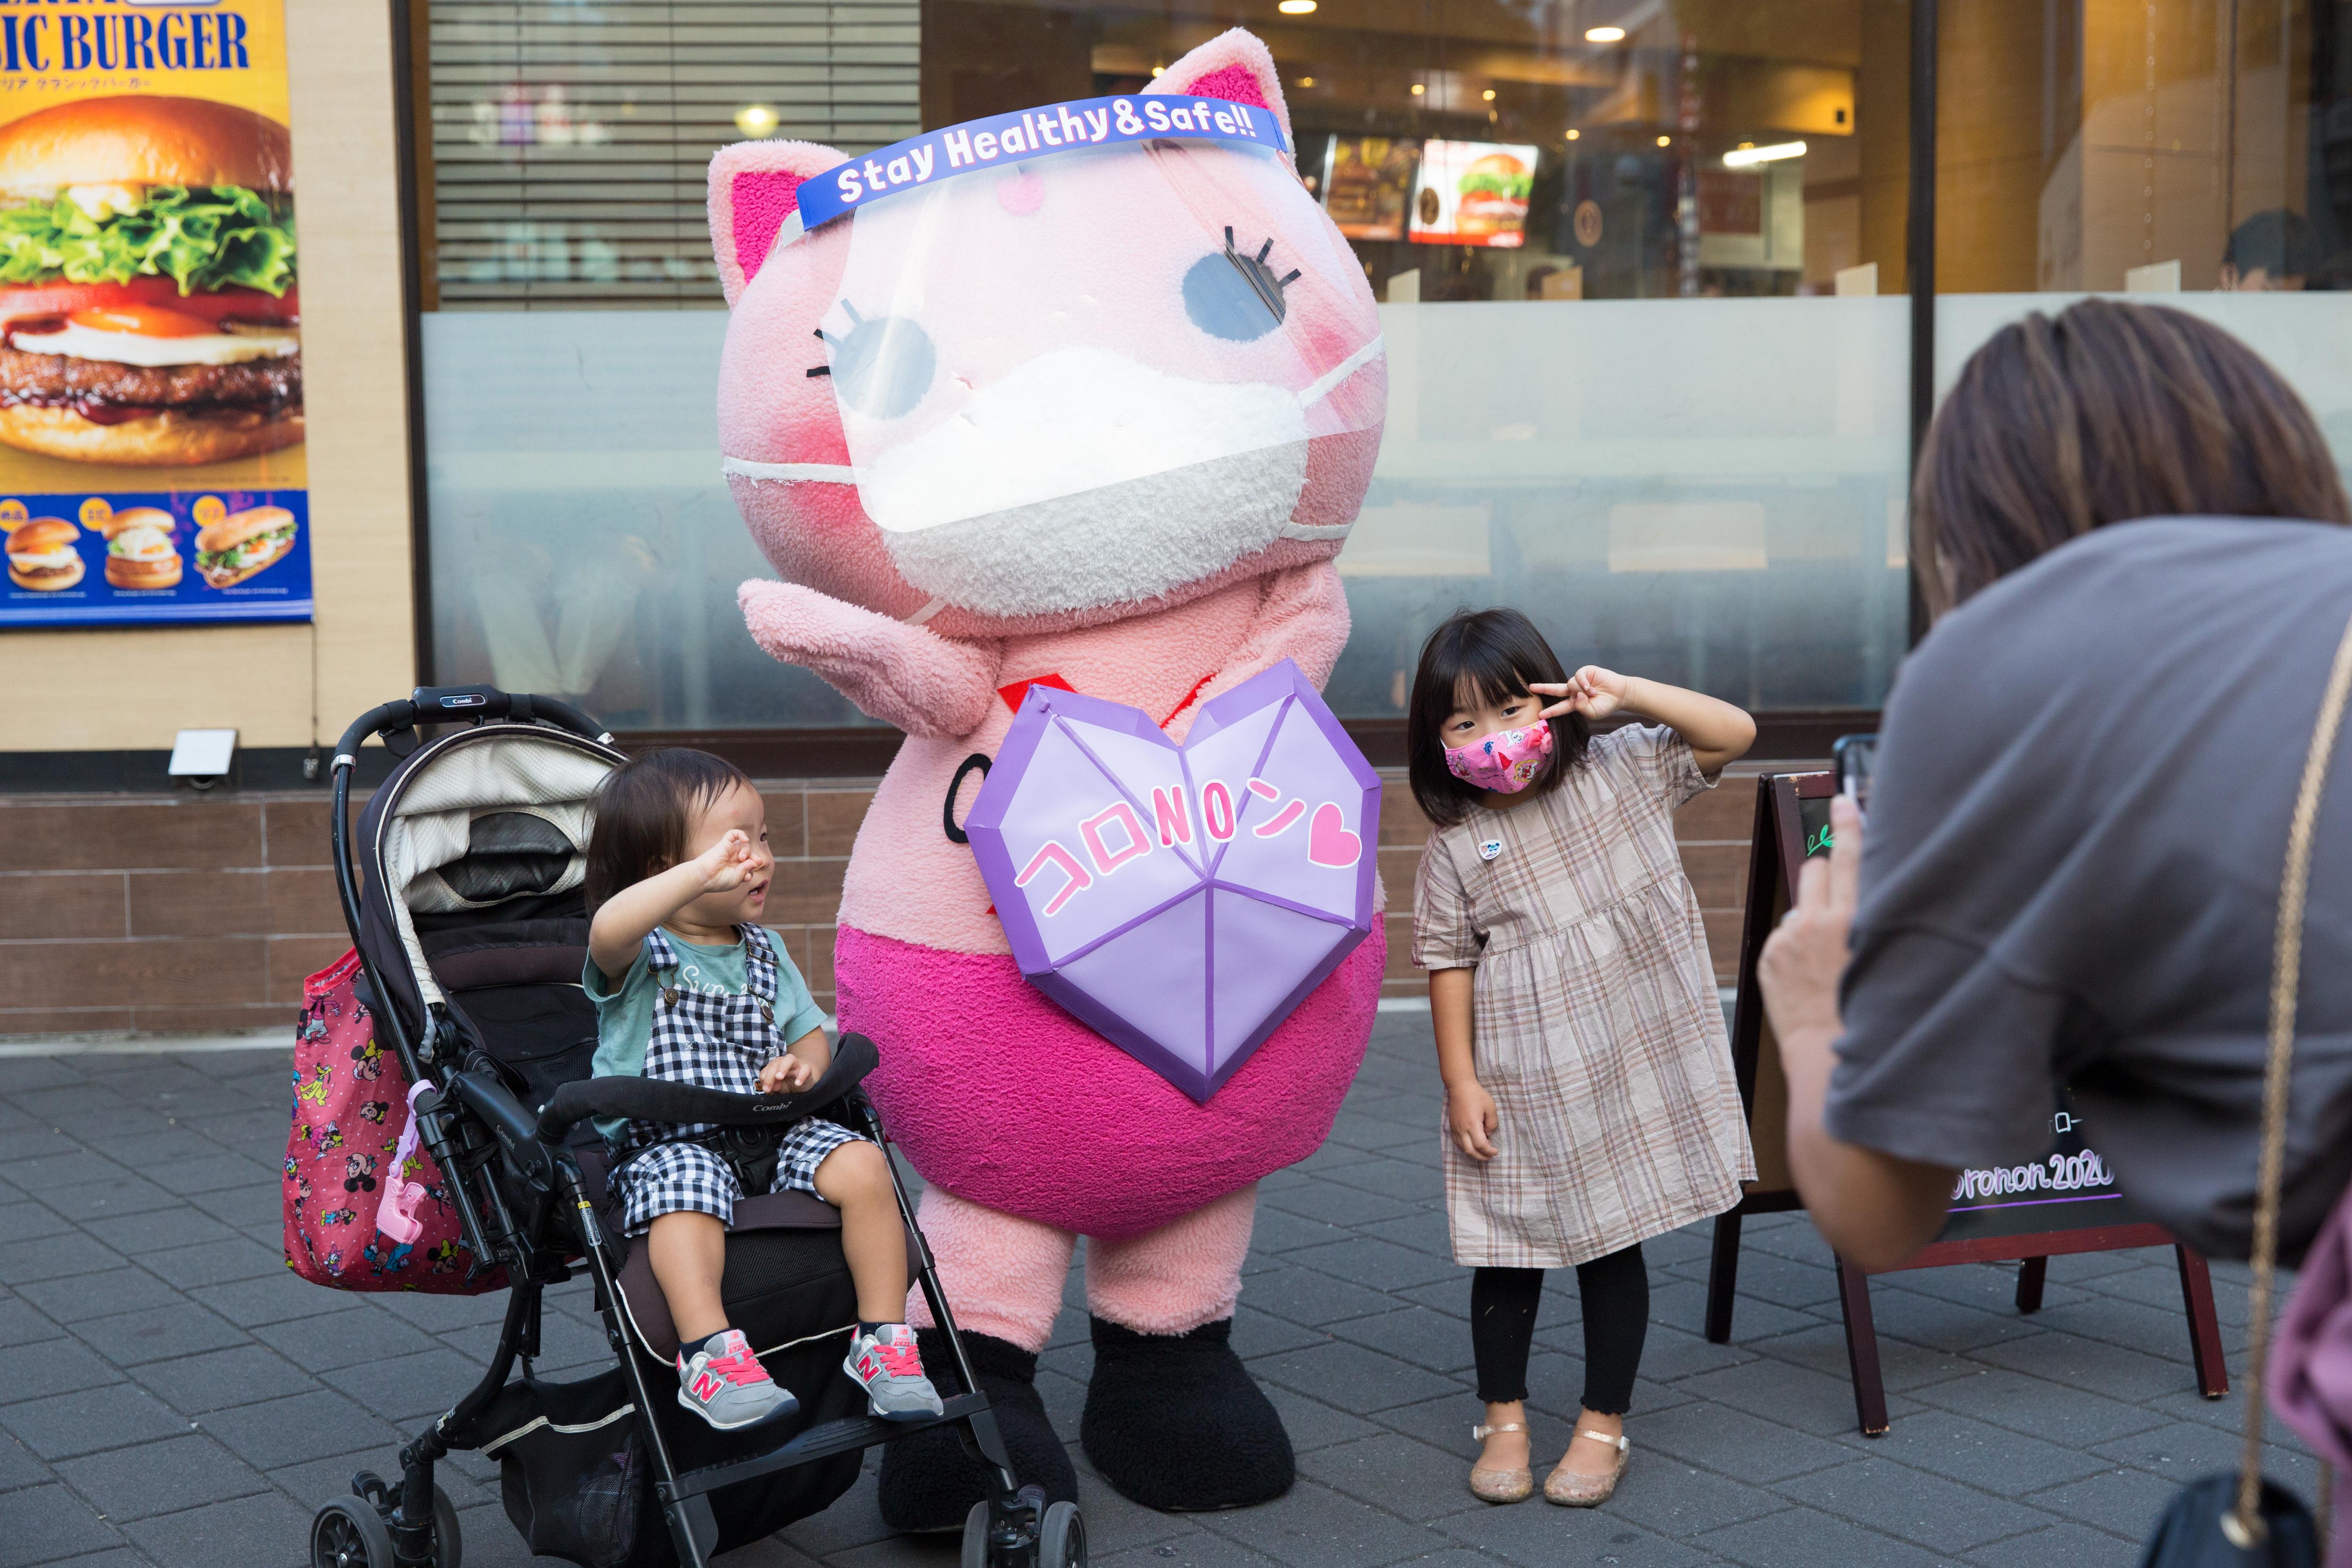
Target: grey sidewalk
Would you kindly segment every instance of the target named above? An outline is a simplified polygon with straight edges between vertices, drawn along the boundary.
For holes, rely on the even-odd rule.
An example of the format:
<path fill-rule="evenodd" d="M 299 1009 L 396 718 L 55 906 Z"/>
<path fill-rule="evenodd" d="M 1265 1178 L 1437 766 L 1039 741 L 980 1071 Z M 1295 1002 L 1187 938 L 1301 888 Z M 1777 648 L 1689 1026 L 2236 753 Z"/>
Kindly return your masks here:
<path fill-rule="evenodd" d="M 1465 1272 L 1449 1262 L 1436 1165 L 1436 1088 L 1424 1017 L 1384 1014 L 1367 1065 L 1325 1150 L 1266 1182 L 1236 1341 L 1284 1412 L 1299 1454 L 1299 1485 L 1273 1506 L 1214 1516 L 1161 1517 L 1083 1482 L 1097 1562 L 1118 1568 L 1707 1563 L 2120 1568 L 2176 1482 L 2233 1463 L 2238 1403 L 2199 1398 L 2168 1251 L 2053 1259 L 2044 1310 L 2027 1320 L 2010 1310 L 2013 1269 L 1980 1265 L 1896 1276 L 1874 1283 L 1894 1430 L 1874 1441 L 1855 1431 L 1829 1258 L 1801 1217 L 1751 1224 L 1734 1345 L 1709 1346 L 1699 1334 L 1707 1242 L 1696 1228 L 1651 1244 L 1654 1320 L 1631 1431 L 1633 1462 L 1615 1502 L 1599 1512 L 1477 1505 L 1464 1489 L 1473 1420 Z M 303 1562 L 309 1513 L 362 1467 L 388 1469 L 394 1447 L 477 1375 L 503 1300 L 338 1295 L 297 1281 L 279 1256 L 278 1174 L 289 1115 L 284 1053 L 0 1059 L 0 1567 L 69 1562 L 86 1568 L 272 1568 Z M 874 1511 L 869 1478 L 832 1510 L 726 1561 L 747 1565 L 949 1564 L 953 1544 L 891 1538 Z M 1572 1275 L 1548 1297 L 1532 1376 L 1538 1458 L 1558 1456 L 1580 1390 L 1580 1341 Z M 464 1522 L 467 1563 L 488 1568 L 530 1561 L 499 1505 L 495 1468 L 462 1455 L 443 1472 Z M 1075 1438 L 1088 1358 L 1082 1309 L 1066 1315 L 1040 1379 L 1058 1427 Z M 545 1369 L 610 1364 L 582 1291 L 554 1293 Z M 2245 1302 L 2241 1270 L 2214 1271 L 2233 1373 L 2242 1356 Z M 2271 1473 L 2310 1493 L 2309 1459 L 2282 1445 Z"/>

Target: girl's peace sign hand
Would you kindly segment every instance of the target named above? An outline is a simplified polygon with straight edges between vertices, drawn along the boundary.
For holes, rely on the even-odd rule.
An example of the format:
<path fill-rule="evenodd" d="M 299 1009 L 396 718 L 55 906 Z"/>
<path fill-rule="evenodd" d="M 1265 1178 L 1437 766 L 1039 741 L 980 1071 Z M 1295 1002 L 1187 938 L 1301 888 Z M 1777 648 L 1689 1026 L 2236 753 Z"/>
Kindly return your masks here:
<path fill-rule="evenodd" d="M 1579 713 L 1594 721 L 1609 718 L 1622 706 L 1629 684 L 1629 678 L 1593 664 L 1580 668 L 1565 683 L 1530 683 L 1530 690 L 1539 695 L 1564 698 L 1542 710 L 1540 717 L 1547 720 L 1570 713 Z"/>
<path fill-rule="evenodd" d="M 730 891 L 742 884 L 754 869 L 755 857 L 749 836 L 740 829 L 730 829 L 694 861 L 695 869 L 701 879 L 703 892 Z"/>

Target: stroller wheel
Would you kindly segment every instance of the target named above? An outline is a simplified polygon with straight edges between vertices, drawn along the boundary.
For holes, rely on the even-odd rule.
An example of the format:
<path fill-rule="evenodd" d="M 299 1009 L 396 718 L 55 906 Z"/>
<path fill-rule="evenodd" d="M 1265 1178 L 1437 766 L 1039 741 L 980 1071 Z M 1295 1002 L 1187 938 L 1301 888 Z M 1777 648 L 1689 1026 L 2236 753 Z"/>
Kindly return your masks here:
<path fill-rule="evenodd" d="M 1057 1500 L 1045 1508 L 1041 1523 L 1037 1561 L 1038 1568 L 1087 1568 L 1088 1560 L 1085 1523 L 1076 1503 Z"/>
<path fill-rule="evenodd" d="M 989 1504 L 984 1500 L 974 1505 L 968 1515 L 962 1534 L 960 1568 L 990 1568 L 988 1537 L 990 1515 Z"/>
<path fill-rule="evenodd" d="M 360 1498 L 343 1498 L 333 1500 L 320 1509 L 314 1518 L 310 1534 L 310 1568 L 394 1568 L 394 1551 L 388 1525 L 372 1504 Z"/>
<path fill-rule="evenodd" d="M 432 1518 L 433 1521 L 433 1568 L 462 1568 L 462 1536 L 455 1507 L 444 1490 L 436 1484 L 434 1488 Z"/>

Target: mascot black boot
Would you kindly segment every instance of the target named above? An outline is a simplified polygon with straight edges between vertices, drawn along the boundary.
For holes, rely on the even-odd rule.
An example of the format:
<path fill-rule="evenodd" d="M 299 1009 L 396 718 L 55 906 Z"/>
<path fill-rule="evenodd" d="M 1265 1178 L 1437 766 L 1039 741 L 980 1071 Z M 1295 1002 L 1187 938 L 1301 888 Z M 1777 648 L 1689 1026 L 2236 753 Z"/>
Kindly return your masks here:
<path fill-rule="evenodd" d="M 900 1532 L 961 1530 L 973 1504 L 985 1500 L 987 1487 L 982 1464 L 966 1452 L 954 1426 L 931 1428 L 885 1446 L 878 1481 L 878 1505 L 884 1522 Z M 1037 1357 L 1005 1341 L 967 1331 L 961 1338 L 983 1392 L 987 1394 L 1019 1484 L 1043 1486 L 1049 1501 L 1077 1500 L 1076 1474 L 1034 1388 Z M 963 1392 L 948 1342 L 940 1329 L 927 1327 L 917 1330 L 923 1366 L 943 1396 Z"/>
<path fill-rule="evenodd" d="M 1082 1442 L 1089 1460 L 1113 1488 L 1137 1503 L 1166 1512 L 1231 1510 L 1269 1501 L 1290 1489 L 1296 1472 L 1293 1450 L 1278 1415 L 1231 1347 L 1232 1319 L 1217 1320 L 1181 1335 L 1142 1335 L 1097 1316 L 1090 1321 L 1096 1360 L 1082 1422 Z"/>

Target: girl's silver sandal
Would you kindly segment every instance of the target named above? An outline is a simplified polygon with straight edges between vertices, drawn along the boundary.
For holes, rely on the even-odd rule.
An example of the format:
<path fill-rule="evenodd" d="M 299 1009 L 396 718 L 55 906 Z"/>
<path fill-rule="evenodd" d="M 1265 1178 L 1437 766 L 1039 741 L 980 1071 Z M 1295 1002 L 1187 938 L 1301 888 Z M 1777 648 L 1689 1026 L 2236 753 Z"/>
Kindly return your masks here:
<path fill-rule="evenodd" d="M 1574 1436 L 1609 1445 L 1617 1450 L 1617 1461 L 1612 1471 L 1602 1475 L 1585 1475 L 1557 1467 L 1545 1482 L 1544 1494 L 1548 1501 L 1563 1506 L 1591 1508 L 1609 1500 L 1626 1468 L 1630 1456 L 1630 1440 L 1622 1434 L 1613 1437 L 1597 1431 L 1580 1429 Z"/>
<path fill-rule="evenodd" d="M 1482 1468 L 1474 1466 L 1470 1475 L 1469 1489 L 1479 1500 L 1496 1504 L 1512 1503 L 1526 1500 L 1535 1490 L 1531 1468 L 1505 1470 Z M 1507 1423 L 1493 1426 L 1476 1425 L 1472 1427 L 1473 1439 L 1482 1443 L 1488 1436 L 1496 1433 L 1525 1432 L 1524 1423 Z"/>

